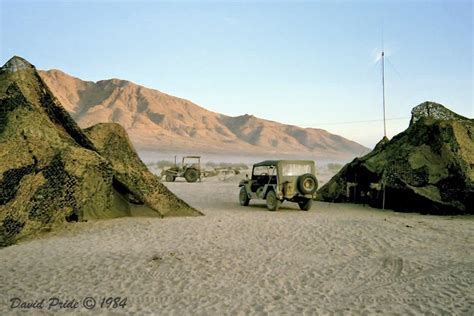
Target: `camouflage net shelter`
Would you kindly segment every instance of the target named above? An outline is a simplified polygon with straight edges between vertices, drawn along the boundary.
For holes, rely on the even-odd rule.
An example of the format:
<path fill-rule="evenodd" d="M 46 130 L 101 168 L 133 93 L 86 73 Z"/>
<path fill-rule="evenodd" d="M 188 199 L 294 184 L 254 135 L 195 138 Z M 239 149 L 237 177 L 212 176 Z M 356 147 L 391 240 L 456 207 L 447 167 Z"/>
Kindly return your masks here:
<path fill-rule="evenodd" d="M 20 57 L 13 57 L 0 70 L 0 246 L 6 246 L 25 236 L 33 235 L 41 231 L 50 229 L 57 224 L 65 222 L 142 215 L 159 217 L 200 215 L 202 214 L 174 195 L 147 169 L 133 148 L 124 129 L 117 124 L 101 124 L 91 127 L 85 131 L 81 130 L 57 100 L 37 73 L 35 67 Z"/>
<path fill-rule="evenodd" d="M 318 192 L 318 199 L 322 201 L 364 203 L 379 208 L 383 207 L 394 210 L 444 215 L 474 213 L 474 120 L 459 115 L 436 103 L 426 102 L 414 107 L 409 127 L 389 141 L 385 137 L 370 153 L 347 164 L 326 184 Z"/>

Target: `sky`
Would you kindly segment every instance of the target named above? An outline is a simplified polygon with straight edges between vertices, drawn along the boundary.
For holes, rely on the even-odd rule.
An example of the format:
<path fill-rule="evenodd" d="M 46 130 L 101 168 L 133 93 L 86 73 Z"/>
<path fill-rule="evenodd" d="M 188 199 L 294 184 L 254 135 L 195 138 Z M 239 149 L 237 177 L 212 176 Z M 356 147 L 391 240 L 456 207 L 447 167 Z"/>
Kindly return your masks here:
<path fill-rule="evenodd" d="M 408 126 L 411 108 L 425 101 L 437 102 L 462 115 L 472 118 L 474 114 L 473 86 L 473 1 L 467 1 L 257 1 L 114 1 L 110 0 L 88 1 L 43 1 L 0 0 L 0 64 L 4 63 L 15 54 L 24 57 L 39 69 L 58 69 L 81 79 L 95 81 L 113 78 L 125 79 L 173 95 L 187 99 L 209 110 L 233 116 L 247 114 L 297 126 L 321 128 L 372 148 L 383 136 L 382 90 L 380 52 L 385 51 L 386 114 L 388 136 L 392 137 Z"/>

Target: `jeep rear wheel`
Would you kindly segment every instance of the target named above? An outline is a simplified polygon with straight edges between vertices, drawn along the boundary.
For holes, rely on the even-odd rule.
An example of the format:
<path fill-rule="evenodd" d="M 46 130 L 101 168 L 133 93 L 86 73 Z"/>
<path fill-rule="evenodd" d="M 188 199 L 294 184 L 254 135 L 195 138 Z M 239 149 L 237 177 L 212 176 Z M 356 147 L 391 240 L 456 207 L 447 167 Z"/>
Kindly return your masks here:
<path fill-rule="evenodd" d="M 192 183 L 197 181 L 199 177 L 199 172 L 195 169 L 194 169 L 190 168 L 192 169 L 187 169 L 184 175 L 185 178 L 187 182 L 191 182 Z"/>
<path fill-rule="evenodd" d="M 268 210 L 273 211 L 277 211 L 279 208 L 281 204 L 281 201 L 277 199 L 275 192 L 272 190 L 268 192 L 266 198 L 266 203 Z"/>
<path fill-rule="evenodd" d="M 250 198 L 249 200 L 247 192 L 245 188 L 246 187 L 241 187 L 241 189 L 239 195 L 239 199 L 240 205 L 244 206 L 248 206 L 249 204 Z"/>
<path fill-rule="evenodd" d="M 318 185 L 318 184 L 317 180 L 315 176 L 309 173 L 302 175 L 298 178 L 298 187 L 301 192 L 302 193 L 306 195 L 307 194 L 312 194 L 316 192 Z"/>
<path fill-rule="evenodd" d="M 298 204 L 301 210 L 307 211 L 310 210 L 310 209 L 312 205 L 312 199 L 301 199 L 302 200 L 298 201 Z"/>

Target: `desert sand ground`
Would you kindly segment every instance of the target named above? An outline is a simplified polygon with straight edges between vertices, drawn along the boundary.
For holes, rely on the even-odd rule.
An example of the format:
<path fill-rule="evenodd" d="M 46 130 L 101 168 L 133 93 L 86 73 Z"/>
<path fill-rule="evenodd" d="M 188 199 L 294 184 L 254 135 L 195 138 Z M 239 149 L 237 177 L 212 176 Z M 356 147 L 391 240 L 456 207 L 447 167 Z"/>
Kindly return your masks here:
<path fill-rule="evenodd" d="M 238 188 L 235 180 L 219 181 L 215 178 L 194 184 L 179 182 L 166 184 L 172 191 L 206 215 L 201 217 L 157 219 L 139 217 L 71 224 L 43 236 L 39 239 L 26 241 L 0 250 L 0 315 L 25 312 L 10 307 L 10 300 L 15 297 L 28 301 L 46 298 L 45 308 L 28 311 L 30 315 L 57 313 L 57 308 L 47 311 L 48 299 L 52 297 L 79 301 L 77 309 L 62 309 L 65 313 L 83 314 L 96 313 L 180 315 L 264 314 L 307 315 L 334 313 L 338 315 L 369 314 L 443 314 L 474 315 L 474 217 L 440 217 L 382 211 L 359 205 L 315 203 L 309 212 L 299 211 L 296 205 L 286 202 L 279 212 L 267 212 L 263 201 L 252 201 L 249 207 L 241 207 L 237 201 Z M 122 309 L 99 308 L 102 297 L 127 297 L 127 305 Z M 97 304 L 91 311 L 81 306 L 86 297 L 93 297 Z"/>

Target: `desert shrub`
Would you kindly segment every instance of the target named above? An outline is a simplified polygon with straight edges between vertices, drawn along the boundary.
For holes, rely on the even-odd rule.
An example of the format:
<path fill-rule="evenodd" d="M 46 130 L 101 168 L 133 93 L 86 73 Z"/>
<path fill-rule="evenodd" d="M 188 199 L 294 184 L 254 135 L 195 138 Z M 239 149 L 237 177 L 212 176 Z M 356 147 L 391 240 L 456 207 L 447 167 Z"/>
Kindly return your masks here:
<path fill-rule="evenodd" d="M 213 162 L 208 162 L 204 165 L 208 168 L 226 168 L 240 170 L 244 169 L 248 169 L 250 167 L 246 164 L 244 163 L 240 163 L 220 162 L 219 163 Z"/>
<path fill-rule="evenodd" d="M 205 166 L 209 168 L 214 168 L 218 166 L 218 164 L 214 162 L 208 161 L 210 162 L 206 162 Z"/>
<path fill-rule="evenodd" d="M 327 167 L 328 169 L 329 170 L 333 172 L 337 172 L 343 167 L 342 164 L 336 163 L 328 163 Z"/>
<path fill-rule="evenodd" d="M 160 160 L 153 164 L 156 168 L 162 169 L 163 168 L 170 167 L 174 166 L 174 162 L 173 161 L 165 160 Z"/>

